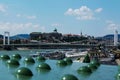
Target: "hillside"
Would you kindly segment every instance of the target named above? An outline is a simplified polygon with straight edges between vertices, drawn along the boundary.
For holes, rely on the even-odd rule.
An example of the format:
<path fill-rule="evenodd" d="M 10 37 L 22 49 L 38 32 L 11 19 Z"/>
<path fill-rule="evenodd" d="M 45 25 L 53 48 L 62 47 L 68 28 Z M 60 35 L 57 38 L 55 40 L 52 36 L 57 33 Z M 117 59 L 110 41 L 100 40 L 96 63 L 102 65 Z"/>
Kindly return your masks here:
<path fill-rule="evenodd" d="M 103 39 L 110 39 L 108 40 L 114 39 L 114 34 L 109 34 L 104 36 L 103 35 Z M 120 39 L 120 34 L 118 34 L 118 39 Z"/>
<path fill-rule="evenodd" d="M 16 34 L 18 35 L 11 36 L 10 39 L 29 39 L 30 37 L 30 35 L 28 34 Z"/>

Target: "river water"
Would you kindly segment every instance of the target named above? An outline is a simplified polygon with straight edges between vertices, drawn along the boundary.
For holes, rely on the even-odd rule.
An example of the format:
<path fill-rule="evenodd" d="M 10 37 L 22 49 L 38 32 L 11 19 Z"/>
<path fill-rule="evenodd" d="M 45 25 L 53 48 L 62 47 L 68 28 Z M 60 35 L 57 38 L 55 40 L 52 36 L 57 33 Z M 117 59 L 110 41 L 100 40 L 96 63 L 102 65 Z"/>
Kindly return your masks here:
<path fill-rule="evenodd" d="M 41 63 L 41 62 L 36 61 L 36 58 L 35 60 L 35 64 L 31 65 L 28 65 L 24 63 L 24 61 L 25 57 L 26 57 L 30 54 L 32 54 L 38 51 L 43 51 L 39 49 L 35 49 L 33 50 L 25 50 L 17 51 L 19 50 L 13 51 L 0 51 L 0 55 L 5 54 L 10 55 L 8 56 L 12 56 L 12 55 L 17 53 L 21 55 L 22 57 L 23 58 L 19 61 L 20 65 L 19 67 L 11 67 L 7 66 L 5 61 L 0 60 L 0 80 L 61 80 L 61 77 L 66 74 L 72 74 L 76 76 L 79 80 L 116 80 L 116 77 L 115 79 L 117 72 L 118 74 L 118 66 L 102 65 L 96 70 L 91 73 L 92 74 L 86 75 L 85 75 L 77 73 L 77 69 L 82 66 L 87 65 L 87 64 L 82 63 L 78 62 L 74 62 L 72 65 L 64 66 L 66 67 L 61 67 L 57 65 L 56 64 L 57 60 L 46 60 L 45 63 L 48 63 L 50 65 L 51 69 L 50 71 L 46 72 L 41 72 L 36 70 L 37 65 Z M 30 69 L 33 73 L 33 76 L 29 78 L 25 77 L 22 77 L 16 76 L 15 71 L 19 68 L 21 67 L 26 67 Z"/>

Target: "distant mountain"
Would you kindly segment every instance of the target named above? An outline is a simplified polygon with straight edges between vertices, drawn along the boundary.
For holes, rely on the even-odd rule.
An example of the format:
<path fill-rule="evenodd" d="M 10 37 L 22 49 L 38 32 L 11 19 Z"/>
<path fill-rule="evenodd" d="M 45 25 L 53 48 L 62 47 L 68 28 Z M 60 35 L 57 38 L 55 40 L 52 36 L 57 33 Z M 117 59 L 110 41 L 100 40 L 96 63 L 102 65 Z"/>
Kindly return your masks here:
<path fill-rule="evenodd" d="M 109 34 L 104 36 L 103 35 L 103 39 L 110 39 L 108 40 L 114 39 L 114 34 Z M 120 39 L 120 34 L 118 34 L 118 39 Z"/>
<path fill-rule="evenodd" d="M 110 39 L 108 40 L 114 39 L 114 34 L 109 34 L 104 36 L 103 35 L 103 39 Z"/>
<path fill-rule="evenodd" d="M 29 39 L 30 37 L 30 35 L 28 34 L 18 34 L 14 36 L 9 37 L 11 38 L 9 39 Z"/>

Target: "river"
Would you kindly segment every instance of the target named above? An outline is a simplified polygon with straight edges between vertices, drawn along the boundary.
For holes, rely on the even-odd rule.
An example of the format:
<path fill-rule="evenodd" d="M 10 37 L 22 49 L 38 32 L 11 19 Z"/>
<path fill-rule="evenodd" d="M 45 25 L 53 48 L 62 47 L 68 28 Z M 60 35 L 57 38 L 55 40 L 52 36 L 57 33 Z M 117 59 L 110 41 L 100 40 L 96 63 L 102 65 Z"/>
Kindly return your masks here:
<path fill-rule="evenodd" d="M 66 67 L 61 67 L 57 65 L 56 64 L 57 60 L 46 60 L 45 63 L 49 64 L 51 68 L 52 69 L 48 72 L 40 72 L 36 70 L 36 68 L 41 62 L 36 61 L 36 60 L 34 57 L 35 62 L 36 63 L 32 65 L 28 65 L 24 63 L 24 61 L 25 57 L 26 57 L 30 54 L 32 54 L 38 51 L 43 51 L 40 49 L 35 49 L 31 50 L 25 50 L 17 51 L 19 50 L 11 51 L 0 51 L 0 55 L 5 54 L 9 55 L 11 57 L 12 55 L 17 53 L 21 55 L 23 59 L 19 60 L 20 66 L 18 67 L 13 68 L 12 66 L 12 68 L 6 65 L 6 62 L 1 60 L 0 63 L 0 80 L 61 80 L 61 77 L 66 74 L 72 74 L 76 76 L 79 80 L 115 80 L 115 77 L 118 72 L 118 66 L 102 65 L 96 70 L 94 71 L 89 75 L 84 75 L 77 73 L 77 69 L 82 66 L 87 65 L 87 64 L 82 63 L 78 62 L 74 62 L 73 64 L 65 66 Z M 26 67 L 30 69 L 33 73 L 33 76 L 29 78 L 23 78 L 16 76 L 15 71 L 19 68 L 21 67 Z M 51 49 L 49 50 L 53 50 L 55 49 Z M 46 50 L 45 48 L 44 50 Z"/>

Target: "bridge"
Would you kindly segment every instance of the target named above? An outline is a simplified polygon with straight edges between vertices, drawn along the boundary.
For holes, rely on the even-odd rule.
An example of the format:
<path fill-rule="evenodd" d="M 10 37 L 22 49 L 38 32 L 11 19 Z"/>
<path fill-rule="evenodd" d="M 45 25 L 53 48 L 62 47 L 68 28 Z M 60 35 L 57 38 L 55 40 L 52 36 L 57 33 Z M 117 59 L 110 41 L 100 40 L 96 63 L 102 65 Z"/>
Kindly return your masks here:
<path fill-rule="evenodd" d="M 59 49 L 72 48 L 85 48 L 96 47 L 96 45 L 86 45 L 78 44 L 74 44 L 64 43 L 66 44 L 62 43 L 40 43 L 38 44 L 11 44 L 7 45 L 9 44 L 4 45 L 0 45 L 1 48 L 8 48 L 15 49 L 20 48 L 24 48 L 37 49 Z"/>
<path fill-rule="evenodd" d="M 11 44 L 7 45 L 9 44 L 4 45 L 0 45 L 0 48 L 7 49 L 12 49 L 23 48 L 36 49 L 61 49 L 74 48 L 88 48 L 97 47 L 97 45 L 93 44 L 87 45 L 86 43 L 85 45 L 81 44 L 77 44 L 63 43 L 42 43 L 34 44 L 28 43 L 30 44 Z M 106 48 L 112 48 L 116 46 L 110 45 L 106 45 Z"/>

